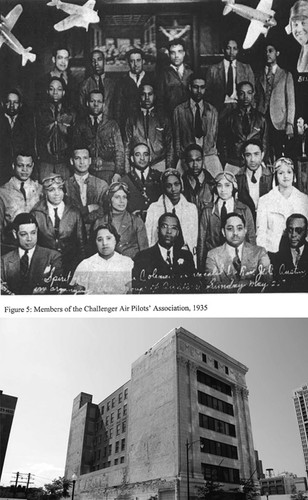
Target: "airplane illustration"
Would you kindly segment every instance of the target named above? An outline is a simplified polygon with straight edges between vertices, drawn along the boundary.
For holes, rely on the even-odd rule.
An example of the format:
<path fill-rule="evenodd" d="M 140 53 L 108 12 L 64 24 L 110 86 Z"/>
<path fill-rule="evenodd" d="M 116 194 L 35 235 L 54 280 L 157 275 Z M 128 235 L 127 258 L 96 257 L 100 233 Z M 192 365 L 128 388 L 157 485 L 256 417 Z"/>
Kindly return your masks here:
<path fill-rule="evenodd" d="M 36 54 L 31 53 L 32 47 L 25 49 L 17 39 L 11 32 L 12 29 L 23 11 L 22 5 L 18 4 L 10 11 L 6 17 L 1 14 L 0 31 L 0 49 L 3 43 L 5 43 L 14 51 L 18 54 L 22 56 L 22 65 L 24 66 L 28 61 L 33 62 L 36 60 Z"/>
<path fill-rule="evenodd" d="M 223 15 L 226 15 L 232 11 L 241 16 L 251 21 L 243 44 L 243 49 L 249 49 L 255 42 L 261 33 L 267 36 L 269 29 L 277 25 L 277 23 L 274 17 L 275 13 L 272 9 L 273 0 L 261 0 L 256 8 L 257 9 L 241 4 L 235 4 L 235 0 L 221 0 L 227 4 L 223 11 Z"/>
<path fill-rule="evenodd" d="M 54 6 L 68 14 L 70 16 L 54 25 L 54 29 L 58 31 L 64 31 L 69 29 L 73 27 L 80 27 L 85 28 L 88 32 L 89 24 L 94 23 L 98 23 L 100 19 L 97 12 L 94 9 L 96 0 L 89 0 L 82 6 L 76 5 L 58 0 L 52 0 L 46 4 L 49 6 Z"/>

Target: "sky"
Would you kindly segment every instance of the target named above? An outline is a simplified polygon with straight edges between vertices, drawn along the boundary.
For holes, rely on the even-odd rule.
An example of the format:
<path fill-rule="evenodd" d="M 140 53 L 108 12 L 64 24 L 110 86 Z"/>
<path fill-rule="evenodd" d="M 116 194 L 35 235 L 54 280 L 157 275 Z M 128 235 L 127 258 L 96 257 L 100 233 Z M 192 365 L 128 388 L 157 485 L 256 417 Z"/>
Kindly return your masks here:
<path fill-rule="evenodd" d="M 293 390 L 308 382 L 307 356 L 308 348 L 307 320 L 303 319 L 56 319 L 0 319 L 0 388 L 4 393 L 19 397 L 17 405 L 1 480 L 1 484 L 9 485 L 15 471 L 34 474 L 34 486 L 40 486 L 63 474 L 64 470 L 73 398 L 83 391 L 92 394 L 94 403 L 98 403 L 130 378 L 131 364 L 157 341 L 173 328 L 181 326 L 243 363 L 249 368 L 246 378 L 248 388 L 254 445 L 265 468 L 273 468 L 275 473 L 286 471 L 293 472 L 300 476 L 305 475 L 304 461 L 292 397 Z"/>

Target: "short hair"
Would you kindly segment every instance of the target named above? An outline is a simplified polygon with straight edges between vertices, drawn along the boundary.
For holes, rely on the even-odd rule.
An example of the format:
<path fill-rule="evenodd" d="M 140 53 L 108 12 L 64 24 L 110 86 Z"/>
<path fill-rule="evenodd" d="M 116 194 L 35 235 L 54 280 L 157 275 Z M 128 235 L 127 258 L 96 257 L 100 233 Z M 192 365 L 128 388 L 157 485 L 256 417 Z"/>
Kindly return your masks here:
<path fill-rule="evenodd" d="M 165 183 L 168 178 L 168 177 L 173 176 L 177 177 L 180 182 L 181 186 L 181 192 L 183 192 L 183 183 L 181 174 L 177 169 L 171 168 L 169 168 L 162 172 L 161 177 L 161 184 L 163 188 L 164 191 L 165 189 Z"/>
<path fill-rule="evenodd" d="M 187 160 L 188 156 L 188 153 L 192 151 L 198 151 L 202 156 L 203 158 L 203 150 L 201 146 L 195 143 L 189 145 L 185 148 L 184 155 L 185 160 Z"/>
<path fill-rule="evenodd" d="M 223 50 L 226 50 L 227 47 L 229 42 L 232 40 L 232 41 L 236 42 L 238 49 L 240 45 L 239 42 L 236 37 L 230 36 L 226 38 L 223 41 L 222 46 Z"/>
<path fill-rule="evenodd" d="M 17 232 L 18 230 L 20 225 L 29 224 L 35 224 L 38 229 L 38 223 L 35 217 L 32 213 L 22 212 L 23 213 L 19 213 L 14 219 L 13 224 L 13 230 L 14 228 Z"/>
<path fill-rule="evenodd" d="M 171 217 L 177 220 L 177 222 L 179 230 L 181 229 L 181 226 L 180 221 L 178 217 L 175 213 L 169 212 L 165 212 L 159 217 L 158 222 L 158 227 L 159 229 L 165 219 L 168 217 Z"/>
<path fill-rule="evenodd" d="M 278 41 L 274 41 L 267 39 L 265 43 L 265 51 L 267 47 L 270 46 L 274 47 L 274 49 L 278 52 L 280 52 L 280 48 L 278 43 L 276 42 Z"/>
<path fill-rule="evenodd" d="M 92 93 L 93 94 L 101 94 L 104 102 L 105 98 L 105 94 L 103 89 L 94 89 L 90 91 L 89 91 L 87 95 L 86 102 L 88 103 L 90 101 Z"/>
<path fill-rule="evenodd" d="M 110 223 L 103 223 L 105 224 L 100 224 L 94 229 L 93 236 L 95 240 L 96 240 L 98 232 L 103 229 L 105 229 L 109 231 L 115 238 L 117 244 L 118 244 L 120 240 L 120 236 L 117 231 L 115 227 Z"/>
<path fill-rule="evenodd" d="M 237 84 L 236 87 L 237 93 L 239 93 L 241 89 L 244 85 L 249 85 L 254 93 L 255 91 L 254 86 L 250 81 L 246 80 L 247 81 L 242 81 Z"/>
<path fill-rule="evenodd" d="M 129 62 L 131 54 L 140 54 L 143 60 L 144 58 L 144 52 L 139 48 L 135 47 L 126 52 L 125 56 L 128 62 Z"/>
<path fill-rule="evenodd" d="M 181 45 L 184 51 L 186 52 L 186 44 L 184 40 L 180 38 L 171 40 L 168 43 L 167 47 L 170 52 L 171 47 L 177 45 Z"/>
<path fill-rule="evenodd" d="M 142 91 L 142 90 L 145 86 L 149 86 L 152 87 L 154 95 L 156 91 L 156 87 L 154 82 L 152 81 L 148 81 L 144 83 L 141 83 L 138 90 L 139 90 L 139 95 L 141 95 Z"/>
<path fill-rule="evenodd" d="M 21 91 L 19 90 L 15 87 L 10 89 L 5 93 L 5 99 L 7 99 L 9 94 L 14 94 L 18 96 L 20 103 L 23 101 L 21 100 L 23 100 Z"/>
<path fill-rule="evenodd" d="M 130 156 L 133 156 L 135 148 L 138 146 L 143 145 L 141 146 L 146 146 L 150 154 L 151 150 L 150 152 L 150 147 L 147 143 L 143 142 L 133 142 L 133 143 L 130 150 Z"/>
<path fill-rule="evenodd" d="M 244 226 L 246 227 L 246 221 L 243 215 L 239 213 L 235 212 L 229 212 L 226 216 L 225 218 L 222 222 L 222 228 L 225 228 L 226 224 L 228 220 L 229 219 L 233 217 L 237 217 L 242 221 Z"/>
<path fill-rule="evenodd" d="M 305 226 L 306 231 L 308 227 L 308 221 L 306 217 L 302 214 L 297 213 L 293 213 L 287 218 L 286 223 L 286 229 L 292 220 L 296 219 L 300 219 L 304 220 Z"/>
<path fill-rule="evenodd" d="M 102 48 L 97 47 L 93 49 L 90 53 L 90 57 L 92 58 L 94 53 L 97 52 L 101 53 L 103 57 L 103 58 L 105 64 L 105 56 L 104 52 Z"/>
<path fill-rule="evenodd" d="M 72 157 L 75 151 L 78 150 L 87 150 L 89 152 L 89 156 L 91 156 L 91 153 L 90 148 L 87 144 L 83 143 L 75 143 L 77 144 L 73 144 L 71 148 L 71 154 L 70 156 Z"/>
<path fill-rule="evenodd" d="M 192 85 L 193 81 L 199 79 L 201 79 L 205 81 L 206 83 L 206 79 L 205 76 L 203 72 L 199 70 L 192 73 L 189 77 L 189 85 Z"/>
<path fill-rule="evenodd" d="M 242 154 L 246 153 L 245 152 L 246 147 L 249 145 L 254 145 L 260 148 L 261 152 L 265 151 L 264 150 L 263 145 L 261 141 L 257 139 L 248 139 L 248 140 L 244 142 L 241 148 Z"/>
<path fill-rule="evenodd" d="M 14 153 L 13 162 L 14 166 L 16 163 L 18 155 L 19 156 L 27 157 L 31 157 L 33 162 L 34 160 L 34 153 L 29 151 L 20 149 L 19 151 L 18 149 L 16 153 Z"/>
<path fill-rule="evenodd" d="M 62 50 L 63 50 L 67 51 L 69 58 L 70 56 L 70 51 L 67 47 L 62 45 L 59 45 L 55 47 L 52 50 L 52 56 L 55 57 L 56 57 L 58 52 Z"/>
<path fill-rule="evenodd" d="M 63 78 L 56 76 L 51 76 L 48 78 L 47 85 L 47 89 L 48 91 L 49 87 L 53 81 L 57 81 L 61 83 L 62 86 L 64 91 L 66 91 L 66 84 Z"/>

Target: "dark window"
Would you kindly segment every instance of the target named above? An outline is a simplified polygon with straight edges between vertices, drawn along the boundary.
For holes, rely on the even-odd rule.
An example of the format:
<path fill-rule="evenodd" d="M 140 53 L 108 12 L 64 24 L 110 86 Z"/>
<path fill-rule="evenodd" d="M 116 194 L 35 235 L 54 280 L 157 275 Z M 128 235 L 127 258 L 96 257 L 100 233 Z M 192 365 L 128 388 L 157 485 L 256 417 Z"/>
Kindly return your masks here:
<path fill-rule="evenodd" d="M 104 406 L 102 406 L 101 409 L 101 413 L 103 416 L 104 412 Z"/>
<path fill-rule="evenodd" d="M 118 459 L 117 457 L 114 461 L 114 465 L 118 465 Z"/>
<path fill-rule="evenodd" d="M 123 407 L 123 416 L 126 416 L 127 414 L 127 405 L 126 403 Z"/>
<path fill-rule="evenodd" d="M 233 483 L 239 484 L 240 480 L 239 475 L 239 470 L 237 469 L 211 465 L 202 463 L 202 472 L 205 480 L 216 481 L 214 482 Z"/>
<path fill-rule="evenodd" d="M 212 388 L 218 391 L 226 394 L 231 396 L 231 386 L 213 377 L 198 370 L 197 371 L 197 381 Z"/>
<path fill-rule="evenodd" d="M 233 405 L 207 394 L 201 391 L 198 391 L 198 402 L 203 405 L 214 409 L 221 412 L 234 416 Z"/>
<path fill-rule="evenodd" d="M 114 419 L 114 413 L 111 413 L 110 418 L 110 423 L 113 423 Z"/>
<path fill-rule="evenodd" d="M 126 421 L 123 421 L 122 424 L 122 433 L 125 432 L 126 432 Z"/>
<path fill-rule="evenodd" d="M 214 360 L 214 366 L 217 370 L 218 368 L 218 361 Z"/>
<path fill-rule="evenodd" d="M 120 433 L 120 424 L 117 424 L 116 429 L 116 435 L 118 436 Z"/>
<path fill-rule="evenodd" d="M 105 423 L 107 427 L 109 424 L 109 416 L 107 416 L 106 419 Z"/>
<path fill-rule="evenodd" d="M 234 425 L 211 417 L 203 414 L 199 413 L 199 426 L 219 433 L 231 436 L 236 437 L 235 427 Z"/>
<path fill-rule="evenodd" d="M 118 398 L 118 403 L 121 403 L 122 401 L 122 393 L 119 393 Z"/>
<path fill-rule="evenodd" d="M 116 441 L 115 446 L 115 453 L 118 453 L 119 451 L 119 441 Z"/>
<path fill-rule="evenodd" d="M 229 369 L 226 365 L 225 367 L 225 372 L 228 376 L 229 372 Z"/>
<path fill-rule="evenodd" d="M 125 438 L 121 440 L 121 451 L 125 450 Z"/>
<path fill-rule="evenodd" d="M 109 435 L 110 440 L 112 437 L 113 439 L 113 428 L 110 428 Z"/>
<path fill-rule="evenodd" d="M 97 460 L 100 460 L 101 455 L 101 451 L 100 448 L 97 452 Z"/>
<path fill-rule="evenodd" d="M 202 452 L 216 455 L 233 459 L 238 459 L 238 456 L 237 449 L 235 446 L 224 443 L 219 442 L 201 437 L 200 440 L 201 453 Z"/>
<path fill-rule="evenodd" d="M 107 455 L 107 447 L 104 447 L 104 450 L 103 457 L 106 457 Z"/>
<path fill-rule="evenodd" d="M 202 354 L 202 361 L 205 363 L 207 363 L 207 358 L 206 354 Z"/>
<path fill-rule="evenodd" d="M 112 451 L 112 447 L 111 443 L 108 447 L 108 455 L 111 455 Z"/>
<path fill-rule="evenodd" d="M 117 419 L 121 418 L 121 409 L 120 407 L 117 411 Z"/>
<path fill-rule="evenodd" d="M 124 463 L 124 457 L 120 457 L 120 463 Z"/>
<path fill-rule="evenodd" d="M 127 399 L 128 395 L 128 391 L 127 387 L 124 391 L 124 399 Z"/>
<path fill-rule="evenodd" d="M 107 402 L 107 411 L 111 410 L 110 409 L 110 402 L 111 401 Z"/>
<path fill-rule="evenodd" d="M 112 406 L 111 404 L 112 408 L 114 408 L 115 404 L 115 398 L 112 398 Z"/>

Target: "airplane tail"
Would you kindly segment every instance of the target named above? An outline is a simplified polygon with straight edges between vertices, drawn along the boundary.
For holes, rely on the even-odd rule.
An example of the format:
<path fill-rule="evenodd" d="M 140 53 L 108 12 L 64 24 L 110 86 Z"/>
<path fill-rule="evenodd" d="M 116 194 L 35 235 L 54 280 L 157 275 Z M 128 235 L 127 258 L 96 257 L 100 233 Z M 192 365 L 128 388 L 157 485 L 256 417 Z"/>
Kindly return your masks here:
<path fill-rule="evenodd" d="M 22 65 L 25 66 L 25 65 L 28 61 L 33 62 L 36 60 L 36 54 L 32 53 L 31 54 L 32 47 L 28 47 L 22 55 Z"/>
<path fill-rule="evenodd" d="M 52 0 L 46 4 L 49 6 L 54 6 L 58 8 L 59 8 L 59 6 L 61 2 L 61 0 Z"/>
<path fill-rule="evenodd" d="M 224 9 L 223 11 L 223 15 L 227 15 L 229 13 L 233 11 L 232 6 L 235 2 L 235 0 L 221 0 L 226 3 L 227 3 L 227 4 Z"/>

